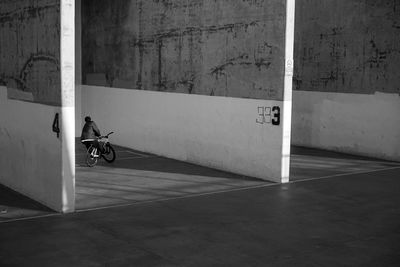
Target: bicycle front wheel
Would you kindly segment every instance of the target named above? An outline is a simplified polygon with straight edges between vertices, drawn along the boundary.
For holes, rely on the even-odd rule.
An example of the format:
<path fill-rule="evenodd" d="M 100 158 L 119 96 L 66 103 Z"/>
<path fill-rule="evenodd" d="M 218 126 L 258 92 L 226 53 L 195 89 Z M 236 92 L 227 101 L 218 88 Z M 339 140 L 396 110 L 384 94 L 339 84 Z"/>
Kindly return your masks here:
<path fill-rule="evenodd" d="M 87 151 L 87 153 L 86 162 L 89 167 L 92 167 L 96 165 L 98 160 L 98 152 L 96 148 L 92 146 L 90 146 Z"/>
<path fill-rule="evenodd" d="M 105 148 L 105 150 L 103 154 L 102 152 L 102 156 L 106 162 L 110 163 L 114 162 L 116 158 L 116 154 L 114 148 L 109 144 L 107 144 Z"/>

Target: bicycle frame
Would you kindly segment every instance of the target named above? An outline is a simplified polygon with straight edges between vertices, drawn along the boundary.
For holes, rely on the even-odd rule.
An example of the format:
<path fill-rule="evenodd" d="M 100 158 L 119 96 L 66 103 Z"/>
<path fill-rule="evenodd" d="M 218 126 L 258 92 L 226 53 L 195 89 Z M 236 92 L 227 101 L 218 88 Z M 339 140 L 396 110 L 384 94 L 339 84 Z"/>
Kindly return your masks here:
<path fill-rule="evenodd" d="M 88 157 L 87 160 L 87 164 L 91 167 L 92 167 L 97 164 L 97 160 L 103 156 L 106 161 L 110 163 L 114 161 L 115 159 L 115 152 L 111 145 L 109 141 L 108 136 L 112 134 L 114 132 L 111 132 L 104 136 L 99 136 L 98 138 L 94 139 L 85 139 L 80 141 L 85 144 L 87 142 L 94 142 L 87 149 L 87 153 Z M 112 158 L 107 158 L 102 155 L 109 155 L 110 151 L 111 149 L 112 154 Z M 94 145 L 95 142 L 97 142 L 97 145 Z M 88 162 L 89 158 L 90 160 L 91 163 Z"/>

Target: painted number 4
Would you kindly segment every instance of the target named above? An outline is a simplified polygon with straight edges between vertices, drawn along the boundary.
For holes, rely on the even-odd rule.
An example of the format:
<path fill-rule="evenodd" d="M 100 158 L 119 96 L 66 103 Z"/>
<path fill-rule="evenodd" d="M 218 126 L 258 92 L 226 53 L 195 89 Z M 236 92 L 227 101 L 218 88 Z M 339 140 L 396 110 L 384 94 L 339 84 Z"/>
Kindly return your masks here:
<path fill-rule="evenodd" d="M 258 118 L 256 119 L 256 123 L 262 124 L 266 124 L 270 123 L 273 125 L 280 125 L 280 107 L 278 106 L 275 106 L 271 107 L 258 107 Z"/>
<path fill-rule="evenodd" d="M 56 133 L 57 134 L 57 138 L 59 138 L 60 131 L 59 124 L 59 115 L 60 114 L 56 113 L 53 121 L 52 127 L 52 131 Z"/>

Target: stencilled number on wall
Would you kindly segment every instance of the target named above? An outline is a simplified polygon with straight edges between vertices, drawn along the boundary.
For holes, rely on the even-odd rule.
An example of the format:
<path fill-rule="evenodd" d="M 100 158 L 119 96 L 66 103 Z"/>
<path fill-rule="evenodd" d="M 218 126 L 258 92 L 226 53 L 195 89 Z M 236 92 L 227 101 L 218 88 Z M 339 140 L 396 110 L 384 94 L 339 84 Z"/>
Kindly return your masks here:
<path fill-rule="evenodd" d="M 258 116 L 256 120 L 256 123 L 263 124 L 267 124 L 271 123 L 273 125 L 280 125 L 280 108 L 279 106 L 267 107 L 262 106 L 257 108 L 258 114 Z"/>
<path fill-rule="evenodd" d="M 273 125 L 280 125 L 280 107 L 278 106 L 274 106 L 273 108 L 272 106 L 272 111 L 273 115 L 272 122 Z"/>
<path fill-rule="evenodd" d="M 60 131 L 59 124 L 59 113 L 56 113 L 53 121 L 52 127 L 52 131 L 56 133 L 57 134 L 57 138 L 59 138 Z"/>

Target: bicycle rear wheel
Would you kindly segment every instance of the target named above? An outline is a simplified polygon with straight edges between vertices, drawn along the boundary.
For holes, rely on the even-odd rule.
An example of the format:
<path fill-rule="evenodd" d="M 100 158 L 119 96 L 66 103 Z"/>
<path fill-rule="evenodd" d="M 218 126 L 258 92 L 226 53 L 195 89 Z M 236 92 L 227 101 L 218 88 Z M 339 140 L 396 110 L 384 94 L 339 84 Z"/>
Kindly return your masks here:
<path fill-rule="evenodd" d="M 114 148 L 109 144 L 108 143 L 105 147 L 105 150 L 103 154 L 102 152 L 102 156 L 106 162 L 111 163 L 116 160 L 116 154 Z"/>
<path fill-rule="evenodd" d="M 98 160 L 98 152 L 96 147 L 90 146 L 87 151 L 86 162 L 89 167 L 92 167 L 96 165 Z"/>

